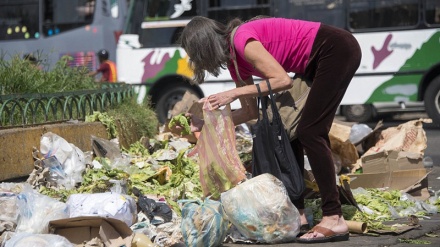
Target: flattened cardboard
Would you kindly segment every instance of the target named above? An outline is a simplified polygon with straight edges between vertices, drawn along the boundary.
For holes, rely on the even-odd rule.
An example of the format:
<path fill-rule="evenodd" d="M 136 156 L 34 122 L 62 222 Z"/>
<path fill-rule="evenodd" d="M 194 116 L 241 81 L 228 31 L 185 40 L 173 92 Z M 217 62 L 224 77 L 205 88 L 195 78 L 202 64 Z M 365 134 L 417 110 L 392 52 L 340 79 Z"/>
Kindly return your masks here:
<path fill-rule="evenodd" d="M 408 152 L 388 151 L 382 151 L 377 153 L 368 155 L 361 157 L 362 163 L 363 173 L 374 173 L 388 171 L 408 170 L 415 169 L 419 169 L 424 168 L 423 161 L 422 157 L 418 154 Z"/>
<path fill-rule="evenodd" d="M 421 183 L 422 180 L 426 179 L 428 174 L 425 168 L 420 169 L 402 170 L 391 171 L 387 171 L 374 173 L 352 174 L 346 174 L 351 178 L 350 187 L 353 189 L 361 187 L 364 188 L 386 188 L 399 190 L 406 191 L 411 188 L 413 188 L 415 184 Z"/>
<path fill-rule="evenodd" d="M 122 221 L 117 219 L 94 216 L 80 216 L 82 217 L 67 218 L 58 220 L 50 221 L 49 226 L 51 230 L 51 233 L 60 235 L 66 237 L 72 244 L 81 244 L 94 238 L 95 237 L 99 237 L 107 246 L 116 247 L 123 245 L 130 247 L 133 236 L 133 231 Z"/>

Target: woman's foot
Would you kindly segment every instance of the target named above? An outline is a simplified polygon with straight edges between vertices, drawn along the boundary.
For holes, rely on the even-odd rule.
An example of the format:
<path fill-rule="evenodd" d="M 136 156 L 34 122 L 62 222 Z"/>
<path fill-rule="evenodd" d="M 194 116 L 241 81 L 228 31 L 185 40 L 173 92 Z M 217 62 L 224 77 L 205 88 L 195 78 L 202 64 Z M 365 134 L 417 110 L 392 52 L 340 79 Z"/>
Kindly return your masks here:
<path fill-rule="evenodd" d="M 331 216 L 324 216 L 320 223 L 317 226 L 317 227 L 311 230 L 307 233 L 301 236 L 298 240 L 300 242 L 324 242 L 337 241 L 348 240 L 348 227 L 343 217 L 344 216 L 335 215 Z"/>
<path fill-rule="evenodd" d="M 308 224 L 308 222 L 305 214 L 304 209 L 298 209 L 300 215 L 301 225 L 301 226 L 304 225 Z"/>

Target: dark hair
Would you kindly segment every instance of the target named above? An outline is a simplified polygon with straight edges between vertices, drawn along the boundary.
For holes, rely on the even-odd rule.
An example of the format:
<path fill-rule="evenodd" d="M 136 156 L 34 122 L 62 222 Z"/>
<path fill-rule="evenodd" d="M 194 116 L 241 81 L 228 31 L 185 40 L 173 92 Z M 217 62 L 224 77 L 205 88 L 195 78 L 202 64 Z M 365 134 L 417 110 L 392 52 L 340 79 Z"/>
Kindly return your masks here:
<path fill-rule="evenodd" d="M 197 16 L 192 18 L 183 30 L 179 40 L 182 47 L 187 53 L 189 57 L 189 64 L 194 72 L 194 82 L 198 84 L 202 83 L 205 78 L 205 70 L 216 77 L 220 74 L 220 69 L 226 69 L 230 61 L 230 34 L 233 29 L 234 28 L 242 23 L 240 19 L 234 19 L 229 22 L 227 26 L 214 20 L 205 17 Z"/>
<path fill-rule="evenodd" d="M 97 54 L 99 58 L 103 60 L 107 60 L 109 57 L 109 52 L 107 50 L 103 49 L 102 49 L 98 51 Z"/>

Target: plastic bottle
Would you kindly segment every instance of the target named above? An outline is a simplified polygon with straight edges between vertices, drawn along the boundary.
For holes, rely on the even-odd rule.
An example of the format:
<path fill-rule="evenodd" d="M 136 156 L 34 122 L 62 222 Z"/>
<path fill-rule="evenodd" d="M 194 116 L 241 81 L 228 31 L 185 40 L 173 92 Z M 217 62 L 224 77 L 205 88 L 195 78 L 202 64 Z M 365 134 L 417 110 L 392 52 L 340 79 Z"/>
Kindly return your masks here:
<path fill-rule="evenodd" d="M 433 167 L 433 161 L 431 157 L 429 156 L 425 156 L 423 159 L 423 163 L 425 168 L 428 169 L 432 169 Z"/>
<path fill-rule="evenodd" d="M 305 215 L 310 228 L 312 228 L 314 225 L 314 220 L 313 216 L 314 217 L 312 209 L 308 207 L 304 209 L 304 213 Z"/>
<path fill-rule="evenodd" d="M 134 236 L 132 242 L 132 247 L 153 247 L 155 246 L 151 241 L 149 237 L 142 233 L 134 233 Z"/>

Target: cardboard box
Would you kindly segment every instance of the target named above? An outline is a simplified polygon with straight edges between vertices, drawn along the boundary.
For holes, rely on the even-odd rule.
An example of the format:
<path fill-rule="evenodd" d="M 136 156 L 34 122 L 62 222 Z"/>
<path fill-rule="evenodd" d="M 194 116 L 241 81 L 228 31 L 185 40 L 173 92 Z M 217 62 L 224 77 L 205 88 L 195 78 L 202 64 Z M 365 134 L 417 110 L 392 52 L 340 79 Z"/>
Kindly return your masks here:
<path fill-rule="evenodd" d="M 420 169 L 400 170 L 378 172 L 374 173 L 352 174 L 347 174 L 350 178 L 350 188 L 355 189 L 359 187 L 366 188 L 386 188 L 400 190 L 406 192 L 411 190 L 415 188 L 419 184 L 426 184 L 423 180 L 427 179 L 428 173 L 424 167 Z"/>
<path fill-rule="evenodd" d="M 394 171 L 403 170 L 420 169 L 424 168 L 423 161 L 421 155 L 413 153 L 408 152 L 388 151 L 383 151 L 376 153 L 361 157 L 363 173 L 372 173 Z"/>
<path fill-rule="evenodd" d="M 67 218 L 58 220 L 50 221 L 49 226 L 51 233 L 66 237 L 71 243 L 78 245 L 88 241 L 96 237 L 100 238 L 106 246 L 115 247 L 123 246 L 130 247 L 133 237 L 133 233 L 126 223 L 117 219 L 94 216 L 83 216 L 81 217 Z"/>

